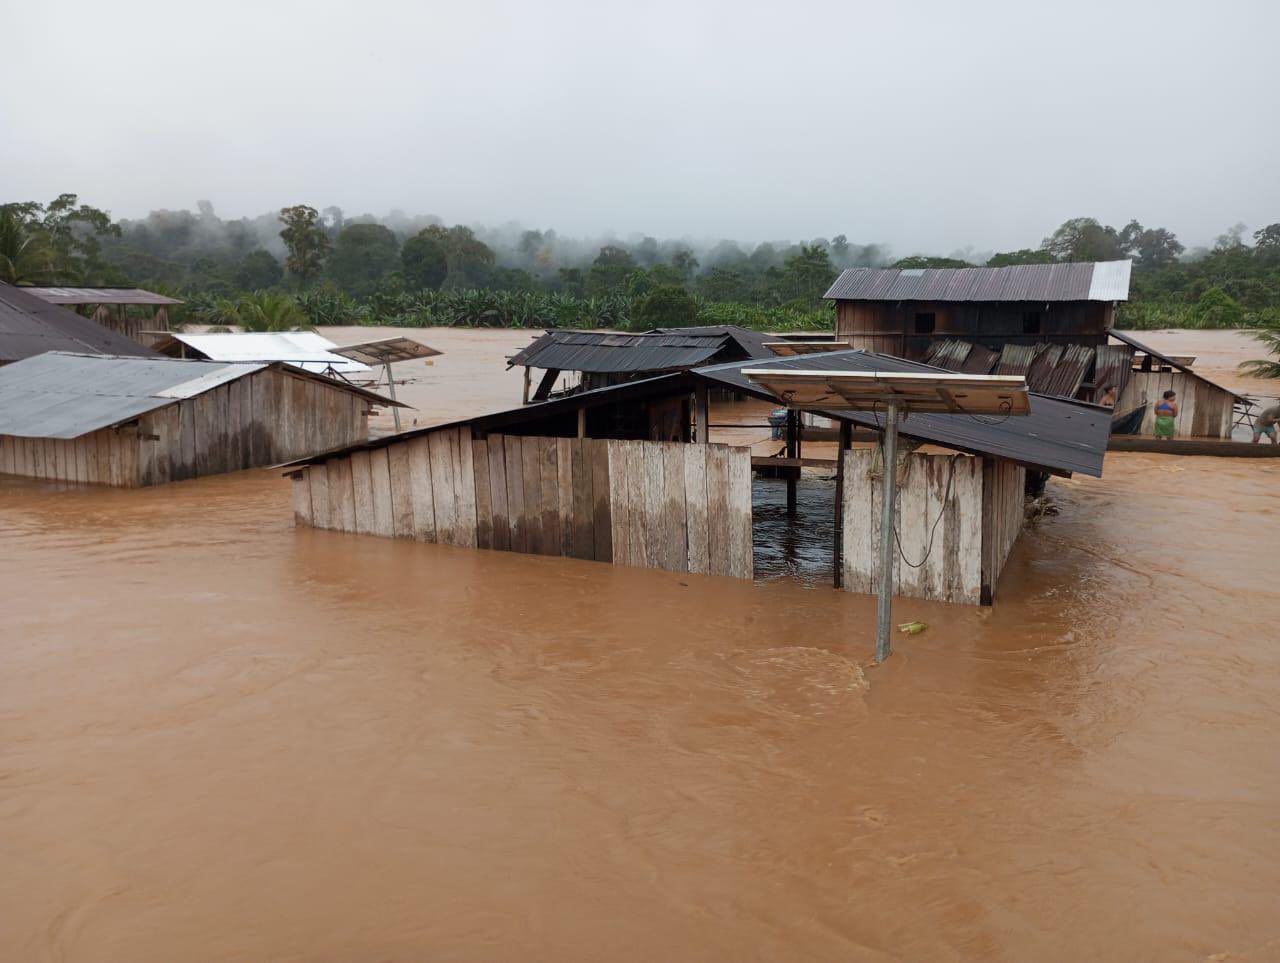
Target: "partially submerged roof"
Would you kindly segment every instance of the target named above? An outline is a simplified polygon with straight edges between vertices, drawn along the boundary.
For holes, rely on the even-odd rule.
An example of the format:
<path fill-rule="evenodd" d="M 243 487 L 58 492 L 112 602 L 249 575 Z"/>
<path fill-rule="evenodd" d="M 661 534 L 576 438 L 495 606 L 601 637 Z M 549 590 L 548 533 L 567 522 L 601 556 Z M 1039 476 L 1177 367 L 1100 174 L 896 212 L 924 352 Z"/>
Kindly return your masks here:
<path fill-rule="evenodd" d="M 1065 475 L 1077 472 L 1100 477 L 1110 428 L 1111 410 L 1094 405 L 1031 394 L 1031 414 L 1015 417 L 967 415 L 912 414 L 900 423 L 901 435 L 972 454 L 998 456 L 1035 469 Z M 447 427 L 469 426 L 482 431 L 509 430 L 604 405 L 660 399 L 686 395 L 699 385 L 729 389 L 768 400 L 778 399 L 742 375 L 743 370 L 768 367 L 814 370 L 836 368 L 849 371 L 939 372 L 943 369 L 882 355 L 853 350 L 795 358 L 753 359 L 669 373 L 441 425 L 428 426 L 325 452 L 291 463 L 289 468 L 319 462 L 342 452 L 380 447 Z M 878 430 L 884 418 L 876 412 L 824 411 L 824 415 Z"/>
<path fill-rule="evenodd" d="M 304 331 L 262 332 L 193 334 L 174 332 L 157 344 L 158 350 L 169 355 L 172 345 L 181 345 L 202 359 L 225 362 L 284 362 L 314 373 L 321 374 L 331 370 L 345 375 L 370 372 L 369 367 L 358 360 L 337 353 L 337 345 L 314 332 Z"/>
<path fill-rule="evenodd" d="M 597 373 L 637 373 L 686 369 L 709 361 L 724 353 L 741 358 L 768 357 L 773 355 L 765 345 L 766 337 L 760 333 L 733 326 L 705 326 L 679 329 L 660 329 L 634 334 L 557 330 L 548 331 L 509 359 L 508 365 Z"/>
<path fill-rule="evenodd" d="M 1019 265 L 993 268 L 852 268 L 844 271 L 825 294 L 824 298 L 837 300 L 898 301 L 1028 302 L 1113 301 L 1127 300 L 1132 261 L 1115 261 Z"/>
<path fill-rule="evenodd" d="M 267 363 L 230 363 L 182 360 L 163 357 L 139 358 L 50 352 L 0 368 L 0 435 L 70 439 L 125 422 L 272 366 Z M 397 403 L 360 388 L 292 368 L 299 376 L 318 380 L 333 388 L 358 394 L 377 404 L 392 405 Z"/>
<path fill-rule="evenodd" d="M 408 337 L 400 336 L 334 347 L 332 352 L 366 365 L 382 365 L 439 356 L 442 352 Z"/>
<path fill-rule="evenodd" d="M 26 289 L 37 297 L 52 304 L 73 305 L 107 304 L 112 305 L 175 305 L 185 303 L 180 300 L 139 288 L 121 287 L 31 287 Z"/>
<path fill-rule="evenodd" d="M 1024 377 L 1020 376 L 973 375 L 948 372 L 904 372 L 798 369 L 760 366 L 741 369 L 741 375 L 786 403 L 788 407 L 809 410 L 848 410 L 879 411 L 889 404 L 897 404 L 904 415 L 915 413 L 1025 415 L 1031 410 Z"/>
<path fill-rule="evenodd" d="M 63 307 L 49 303 L 31 294 L 29 289 L 0 283 L 0 364 L 16 361 L 51 351 L 60 351 L 141 357 L 157 357 L 156 352 L 123 335 Z"/>
<path fill-rule="evenodd" d="M 1133 348 L 1146 354 L 1162 364 L 1167 365 L 1231 395 L 1240 403 L 1251 406 L 1253 402 L 1246 397 L 1207 378 L 1197 372 L 1188 364 L 1181 359 L 1163 354 L 1141 342 L 1124 332 L 1110 330 L 1107 335 Z"/>
<path fill-rule="evenodd" d="M 1100 478 L 1110 429 L 1111 410 L 1088 404 L 1031 393 L 1031 411 L 1027 416 L 1009 417 L 960 414 L 912 414 L 900 423 L 900 434 L 968 453 L 1001 457 L 1032 468 L 1063 474 L 1079 472 Z M 755 368 L 938 373 L 942 369 L 885 355 L 857 350 L 796 358 L 780 358 L 768 363 L 749 362 L 699 369 L 691 374 L 723 387 L 766 398 L 774 398 L 744 376 L 742 370 Z M 822 412 L 829 417 L 876 429 L 883 428 L 883 414 L 830 410 Z"/>

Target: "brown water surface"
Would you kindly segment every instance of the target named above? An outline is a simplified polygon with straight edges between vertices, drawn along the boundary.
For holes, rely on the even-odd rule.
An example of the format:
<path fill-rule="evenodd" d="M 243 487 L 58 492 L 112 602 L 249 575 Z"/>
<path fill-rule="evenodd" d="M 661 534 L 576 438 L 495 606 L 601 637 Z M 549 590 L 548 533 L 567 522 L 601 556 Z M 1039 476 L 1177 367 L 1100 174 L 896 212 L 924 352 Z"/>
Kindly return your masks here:
<path fill-rule="evenodd" d="M 1105 478 L 1050 483 L 1063 512 L 1028 531 L 1015 548 L 992 610 L 899 600 L 895 615 L 930 623 L 880 668 L 870 668 L 873 600 L 787 580 L 761 584 L 293 529 L 287 480 L 254 471 L 140 491 L 74 490 L 0 478 L 0 961 L 80 963 L 246 961 L 341 963 L 436 960 L 1136 960 L 1280 960 L 1280 648 L 1275 499 L 1280 462 L 1109 455 Z"/>

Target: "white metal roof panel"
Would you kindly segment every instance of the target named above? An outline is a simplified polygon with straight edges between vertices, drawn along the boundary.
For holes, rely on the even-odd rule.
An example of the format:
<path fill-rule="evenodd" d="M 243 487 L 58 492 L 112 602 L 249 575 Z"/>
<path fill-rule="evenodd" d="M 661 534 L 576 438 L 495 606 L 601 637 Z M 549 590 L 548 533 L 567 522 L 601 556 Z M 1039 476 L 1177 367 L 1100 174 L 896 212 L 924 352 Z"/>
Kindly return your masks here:
<path fill-rule="evenodd" d="M 355 374 L 371 372 L 370 366 L 334 352 L 335 343 L 314 332 L 296 331 L 292 332 L 257 332 L 204 334 L 172 333 L 173 339 L 212 361 L 239 362 L 285 362 L 313 373 L 324 373 L 330 370 L 344 374 Z"/>
<path fill-rule="evenodd" d="M 1132 262 L 1128 260 L 1095 263 L 1089 289 L 1089 300 L 1100 301 L 1116 301 L 1127 300 L 1129 291 Z"/>

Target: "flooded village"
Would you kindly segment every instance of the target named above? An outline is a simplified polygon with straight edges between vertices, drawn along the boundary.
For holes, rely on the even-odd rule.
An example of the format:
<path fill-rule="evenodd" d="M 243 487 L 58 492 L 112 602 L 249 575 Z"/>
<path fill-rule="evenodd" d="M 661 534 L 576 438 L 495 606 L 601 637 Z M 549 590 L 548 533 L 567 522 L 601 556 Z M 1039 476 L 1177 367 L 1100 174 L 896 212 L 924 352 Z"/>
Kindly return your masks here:
<path fill-rule="evenodd" d="M 1113 410 L 1069 397 L 1101 387 L 1084 365 L 1056 395 L 1031 394 L 1029 418 L 912 413 L 904 420 L 897 547 L 904 561 L 937 551 L 938 569 L 897 564 L 895 617 L 928 625 L 875 664 L 876 410 L 769 420 L 788 400 L 742 371 L 947 372 L 840 340 L 758 337 L 726 361 L 723 334 L 572 336 L 553 378 L 527 379 L 537 331 L 321 329 L 325 352 L 406 336 L 437 354 L 394 366 L 395 396 L 306 370 L 310 357 L 229 361 L 193 360 L 123 356 L 121 344 L 23 301 L 27 320 L 43 314 L 50 349 L 0 367 L 0 567 L 5 593 L 3 672 L 7 960 L 658 958 L 790 959 L 1275 959 L 1271 910 L 1280 887 L 1274 736 L 1280 702 L 1272 544 L 1255 530 L 1268 513 L 1280 460 L 1108 451 Z M 1198 378 L 1235 400 L 1261 387 L 1233 370 L 1248 342 L 1236 332 L 1162 333 L 1126 340 L 1124 374 Z M 1027 475 L 1042 474 L 1055 514 L 1022 524 Z M 627 360 L 634 351 L 708 353 L 655 373 Z M 85 474 L 88 449 L 117 475 Z"/>
<path fill-rule="evenodd" d="M 56 0 L 5 6 L 0 121 L 0 963 L 1280 963 L 1280 177 L 1280 3 L 1023 3 L 543 3 L 177 4 Z"/>

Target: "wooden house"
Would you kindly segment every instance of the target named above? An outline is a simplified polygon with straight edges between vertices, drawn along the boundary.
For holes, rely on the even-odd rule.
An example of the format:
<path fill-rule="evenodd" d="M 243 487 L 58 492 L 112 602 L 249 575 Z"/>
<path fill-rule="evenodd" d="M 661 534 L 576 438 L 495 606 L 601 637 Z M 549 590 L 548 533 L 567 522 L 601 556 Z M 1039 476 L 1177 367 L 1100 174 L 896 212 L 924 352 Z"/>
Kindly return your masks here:
<path fill-rule="evenodd" d="M 0 473 L 67 482 L 137 487 L 279 463 L 367 439 L 370 407 L 395 403 L 374 393 L 279 363 L 233 364 L 50 352 L 0 368 Z"/>
<path fill-rule="evenodd" d="M 749 448 L 710 444 L 709 394 L 719 390 L 778 400 L 740 374 L 746 367 L 780 366 L 828 370 L 934 371 L 915 363 L 854 350 L 692 369 L 590 391 L 434 428 L 416 430 L 313 456 L 285 468 L 293 480 L 295 519 L 302 526 L 478 548 L 557 555 L 674 571 L 751 578 L 753 573 L 752 470 L 791 459 L 753 458 Z M 989 604 L 1022 523 L 1025 470 L 1100 475 L 1108 432 L 1108 414 L 1093 406 L 1036 395 L 1030 416 L 1002 420 L 955 415 L 911 415 L 901 430 L 905 438 L 949 449 L 947 453 L 912 452 L 903 458 L 899 532 L 905 553 L 930 556 L 920 567 L 901 566 L 899 594 L 969 604 Z M 878 515 L 872 452 L 853 446 L 852 430 L 879 428 L 875 413 L 824 412 L 842 426 L 833 556 L 837 584 L 849 591 L 875 591 L 873 553 Z M 934 529 L 935 553 L 924 549 Z"/>
<path fill-rule="evenodd" d="M 97 324 L 150 348 L 170 330 L 169 308 L 184 303 L 180 300 L 139 288 L 119 287 L 30 287 L 25 289 L 31 294 L 49 303 L 66 307 L 92 319 Z"/>

